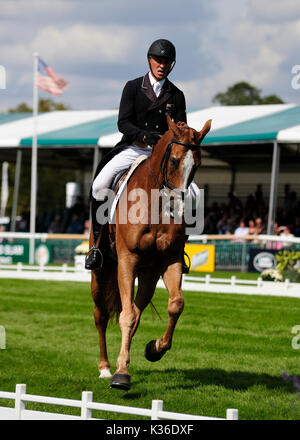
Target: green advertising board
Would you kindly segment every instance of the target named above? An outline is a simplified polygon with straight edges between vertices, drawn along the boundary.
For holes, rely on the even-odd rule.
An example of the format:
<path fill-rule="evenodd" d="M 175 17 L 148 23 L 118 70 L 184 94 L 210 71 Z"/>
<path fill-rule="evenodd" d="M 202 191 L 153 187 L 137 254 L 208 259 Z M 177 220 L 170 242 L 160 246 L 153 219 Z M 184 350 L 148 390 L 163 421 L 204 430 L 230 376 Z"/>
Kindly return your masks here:
<path fill-rule="evenodd" d="M 19 242 L 10 242 L 6 241 L 1 243 L 0 244 L 0 264 L 14 264 L 20 262 L 25 263 L 29 263 L 29 241 Z M 47 243 L 41 243 L 37 242 L 35 245 L 35 264 L 49 264 L 52 260 L 52 246 Z"/>

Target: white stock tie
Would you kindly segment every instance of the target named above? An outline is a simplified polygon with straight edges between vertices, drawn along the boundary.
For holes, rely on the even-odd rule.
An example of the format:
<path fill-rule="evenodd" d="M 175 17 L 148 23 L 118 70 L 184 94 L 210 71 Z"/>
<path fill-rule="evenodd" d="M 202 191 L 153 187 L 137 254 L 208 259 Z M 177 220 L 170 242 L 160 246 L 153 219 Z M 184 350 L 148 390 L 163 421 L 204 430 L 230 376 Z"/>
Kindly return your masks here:
<path fill-rule="evenodd" d="M 161 89 L 161 87 L 159 83 L 160 82 L 156 82 L 153 87 L 154 91 L 156 95 L 156 97 L 158 97 L 160 93 Z"/>

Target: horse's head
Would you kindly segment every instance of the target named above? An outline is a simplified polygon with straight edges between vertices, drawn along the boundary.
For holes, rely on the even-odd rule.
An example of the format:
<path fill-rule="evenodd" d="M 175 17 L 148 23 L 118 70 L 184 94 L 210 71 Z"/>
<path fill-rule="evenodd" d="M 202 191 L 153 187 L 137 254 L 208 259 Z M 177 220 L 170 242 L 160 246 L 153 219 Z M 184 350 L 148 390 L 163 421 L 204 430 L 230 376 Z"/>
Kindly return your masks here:
<path fill-rule="evenodd" d="M 207 121 L 199 132 L 182 122 L 174 123 L 168 114 L 167 117 L 168 125 L 169 129 L 161 139 L 157 146 L 159 150 L 164 149 L 160 164 L 161 183 L 161 187 L 167 187 L 172 190 L 179 190 L 185 192 L 192 180 L 197 169 L 201 163 L 201 156 L 200 145 L 202 141 L 211 128 L 211 119 Z"/>

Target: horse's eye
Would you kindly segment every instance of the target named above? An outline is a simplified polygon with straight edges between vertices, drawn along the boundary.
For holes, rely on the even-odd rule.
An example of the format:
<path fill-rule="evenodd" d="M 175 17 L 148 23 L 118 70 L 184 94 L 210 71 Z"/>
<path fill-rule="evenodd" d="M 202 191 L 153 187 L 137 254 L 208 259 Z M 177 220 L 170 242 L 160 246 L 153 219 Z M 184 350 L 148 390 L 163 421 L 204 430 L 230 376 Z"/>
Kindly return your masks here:
<path fill-rule="evenodd" d="M 171 166 L 176 169 L 177 169 L 179 165 L 180 159 L 173 157 L 171 157 Z"/>

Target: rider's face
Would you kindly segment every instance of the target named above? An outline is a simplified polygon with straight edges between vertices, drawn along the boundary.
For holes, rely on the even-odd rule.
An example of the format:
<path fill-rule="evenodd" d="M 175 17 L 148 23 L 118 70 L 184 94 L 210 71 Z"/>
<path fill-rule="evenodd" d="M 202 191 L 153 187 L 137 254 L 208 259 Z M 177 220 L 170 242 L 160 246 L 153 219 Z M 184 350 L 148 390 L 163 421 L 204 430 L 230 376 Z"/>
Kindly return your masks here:
<path fill-rule="evenodd" d="M 149 56 L 149 61 L 152 73 L 157 80 L 159 81 L 167 77 L 169 73 L 172 63 L 172 62 L 169 58 L 157 56 L 151 56 L 150 58 Z"/>

